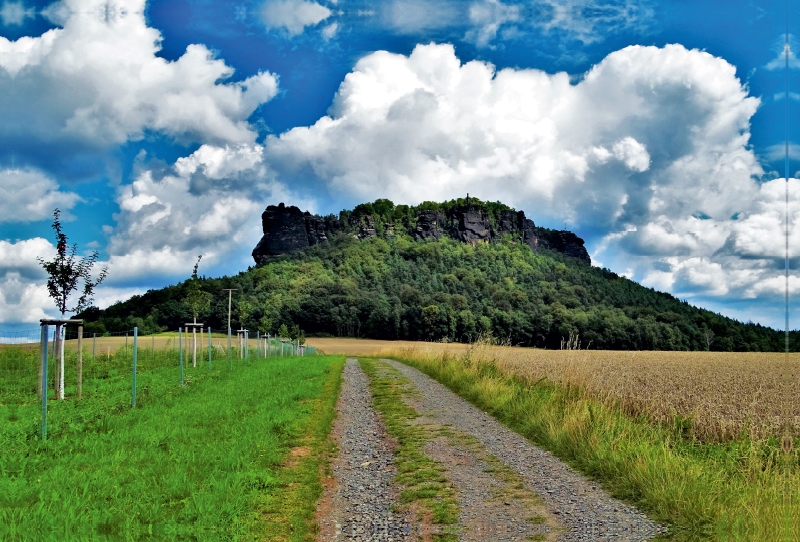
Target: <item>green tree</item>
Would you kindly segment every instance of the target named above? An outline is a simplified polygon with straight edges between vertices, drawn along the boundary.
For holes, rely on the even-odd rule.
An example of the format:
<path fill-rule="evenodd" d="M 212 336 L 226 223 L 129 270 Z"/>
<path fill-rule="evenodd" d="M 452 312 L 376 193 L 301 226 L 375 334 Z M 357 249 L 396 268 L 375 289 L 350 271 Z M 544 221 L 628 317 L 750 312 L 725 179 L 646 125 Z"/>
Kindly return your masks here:
<path fill-rule="evenodd" d="M 92 302 L 94 290 L 107 277 L 107 267 L 103 267 L 97 278 L 92 278 L 91 271 L 98 258 L 98 252 L 94 251 L 87 257 L 77 257 L 77 243 L 68 248 L 68 237 L 63 231 L 60 221 L 60 210 L 56 208 L 53 214 L 54 219 L 52 227 L 56 234 L 56 258 L 49 262 L 40 257 L 36 258 L 48 275 L 47 286 L 49 295 L 55 302 L 62 320 L 67 312 L 78 313 L 89 307 Z M 64 400 L 64 344 L 62 334 L 63 326 L 57 323 L 55 332 L 58 342 L 56 349 L 58 358 L 56 367 L 55 382 L 56 396 Z M 44 367 L 40 365 L 39 395 L 47 392 L 42 385 L 41 378 Z M 73 294 L 77 293 L 80 281 L 83 281 L 83 289 L 73 305 Z"/>
<path fill-rule="evenodd" d="M 202 284 L 197 273 L 202 255 L 200 255 L 194 266 L 192 275 L 186 285 L 186 294 L 184 301 L 189 308 L 193 318 L 192 334 L 193 338 L 193 367 L 196 367 L 197 361 L 197 318 L 200 313 L 205 311 L 210 307 L 211 301 L 211 295 L 202 290 Z"/>

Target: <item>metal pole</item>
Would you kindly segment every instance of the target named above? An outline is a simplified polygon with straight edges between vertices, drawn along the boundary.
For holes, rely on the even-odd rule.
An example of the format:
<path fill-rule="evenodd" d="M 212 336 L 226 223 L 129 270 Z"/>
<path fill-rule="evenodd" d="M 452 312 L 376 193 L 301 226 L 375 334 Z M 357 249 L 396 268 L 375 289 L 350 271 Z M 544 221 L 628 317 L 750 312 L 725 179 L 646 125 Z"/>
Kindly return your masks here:
<path fill-rule="evenodd" d="M 78 399 L 82 399 L 82 351 L 83 329 L 83 325 L 78 326 L 78 341 L 77 364 L 77 395 Z"/>
<path fill-rule="evenodd" d="M 48 378 L 47 374 L 48 366 L 48 341 L 49 325 L 41 325 L 41 353 L 42 379 L 40 383 L 42 390 L 41 398 L 42 400 L 41 437 L 44 442 L 47 436 L 47 396 L 48 392 L 47 387 Z"/>
<path fill-rule="evenodd" d="M 228 330 L 228 351 L 229 369 L 232 369 L 232 357 L 231 352 L 232 346 L 231 329 L 229 325 Z"/>
<path fill-rule="evenodd" d="M 261 357 L 261 347 L 260 334 L 260 330 L 257 330 L 257 341 L 256 345 L 257 349 L 257 359 Z"/>
<path fill-rule="evenodd" d="M 179 327 L 178 331 L 179 333 L 179 349 L 180 371 L 180 384 L 182 388 L 184 386 L 183 367 L 183 359 L 182 336 L 182 328 Z"/>
<path fill-rule="evenodd" d="M 137 351 L 138 327 L 134 327 L 133 334 L 133 342 L 132 365 L 133 372 L 132 385 L 132 408 L 135 408 L 136 404 L 136 387 L 137 365 Z"/>
<path fill-rule="evenodd" d="M 212 339 L 211 326 L 209 326 L 208 329 L 208 358 L 209 370 L 213 369 L 212 368 Z"/>

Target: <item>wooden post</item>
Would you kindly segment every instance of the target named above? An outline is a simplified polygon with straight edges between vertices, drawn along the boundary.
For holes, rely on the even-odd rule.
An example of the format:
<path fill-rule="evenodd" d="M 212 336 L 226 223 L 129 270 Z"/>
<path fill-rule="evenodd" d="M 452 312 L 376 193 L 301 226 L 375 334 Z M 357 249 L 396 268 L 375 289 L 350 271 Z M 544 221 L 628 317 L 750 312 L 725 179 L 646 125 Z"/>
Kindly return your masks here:
<path fill-rule="evenodd" d="M 82 399 L 82 347 L 83 331 L 83 327 L 81 324 L 78 328 L 78 341 L 77 364 L 77 395 L 78 399 Z"/>
<path fill-rule="evenodd" d="M 55 399 L 59 399 L 61 396 L 60 389 L 61 375 L 60 377 L 61 367 L 60 357 L 61 349 L 61 331 L 62 325 L 57 323 L 55 327 L 54 346 L 54 360 L 55 364 L 54 377 L 54 395 Z"/>

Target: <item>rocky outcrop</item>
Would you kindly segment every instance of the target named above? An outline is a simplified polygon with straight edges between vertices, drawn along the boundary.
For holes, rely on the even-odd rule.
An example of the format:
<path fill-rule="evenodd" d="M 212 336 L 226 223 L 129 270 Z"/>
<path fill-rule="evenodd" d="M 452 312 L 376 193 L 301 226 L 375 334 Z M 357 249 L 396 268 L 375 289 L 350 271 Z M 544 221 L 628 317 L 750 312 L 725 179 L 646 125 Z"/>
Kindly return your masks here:
<path fill-rule="evenodd" d="M 590 256 L 584 246 L 584 240 L 579 237 L 572 232 L 565 230 L 548 230 L 540 235 L 539 240 L 539 247 L 549 249 L 586 261 L 591 264 Z"/>
<path fill-rule="evenodd" d="M 269 206 L 262 215 L 263 237 L 251 254 L 258 265 L 278 255 L 300 251 L 317 244 L 327 242 L 333 233 L 344 232 L 360 240 L 378 236 L 393 236 L 399 231 L 408 233 L 416 240 L 437 240 L 445 236 L 467 243 L 497 242 L 506 234 L 527 245 L 535 252 L 546 248 L 592 263 L 582 239 L 570 231 L 560 231 L 537 227 L 522 211 L 502 210 L 492 218 L 486 206 L 480 203 L 473 203 L 468 199 L 441 212 L 431 210 L 417 211 L 415 223 L 409 223 L 409 217 L 403 218 L 403 223 L 381 222 L 380 228 L 371 214 L 350 215 L 347 211 L 341 214 L 341 220 L 333 215 L 322 217 L 305 212 L 294 206 L 287 207 L 282 203 L 277 206 Z"/>
<path fill-rule="evenodd" d="M 263 263 L 272 257 L 288 253 L 300 251 L 314 245 L 328 241 L 325 220 L 306 211 L 305 213 L 295 206 L 286 207 L 283 202 L 277 206 L 268 206 L 262 214 L 262 224 L 263 236 L 253 251 L 252 256 L 257 264 Z"/>
<path fill-rule="evenodd" d="M 370 215 L 366 215 L 360 218 L 359 225 L 359 230 L 357 236 L 359 240 L 367 239 L 373 237 L 377 235 L 374 218 Z"/>
<path fill-rule="evenodd" d="M 467 205 L 454 207 L 448 215 L 453 224 L 451 236 L 466 243 L 475 244 L 479 242 L 489 242 L 492 238 L 492 227 L 486 209 L 481 206 L 468 204 Z"/>
<path fill-rule="evenodd" d="M 434 211 L 422 211 L 417 218 L 417 223 L 413 233 L 414 240 L 436 239 L 440 239 L 442 235 L 441 231 L 442 217 Z"/>

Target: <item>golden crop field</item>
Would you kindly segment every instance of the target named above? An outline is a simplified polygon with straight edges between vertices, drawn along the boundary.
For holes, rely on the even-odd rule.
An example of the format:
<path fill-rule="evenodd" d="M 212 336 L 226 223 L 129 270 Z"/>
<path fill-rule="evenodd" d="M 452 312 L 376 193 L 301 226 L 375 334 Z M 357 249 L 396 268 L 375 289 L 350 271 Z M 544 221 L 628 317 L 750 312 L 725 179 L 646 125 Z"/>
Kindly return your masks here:
<path fill-rule="evenodd" d="M 644 415 L 655 422 L 674 423 L 677 416 L 690 420 L 693 433 L 703 441 L 720 441 L 738 437 L 744 432 L 756 438 L 793 436 L 800 438 L 800 354 L 758 353 L 553 350 L 501 346 L 403 342 L 348 339 L 308 339 L 310 344 L 327 353 L 406 358 L 452 356 L 475 362 L 490 362 L 506 373 L 520 376 L 532 382 L 544 377 L 552 382 L 576 384 L 601 401 L 616 404 L 630 415 Z"/>

